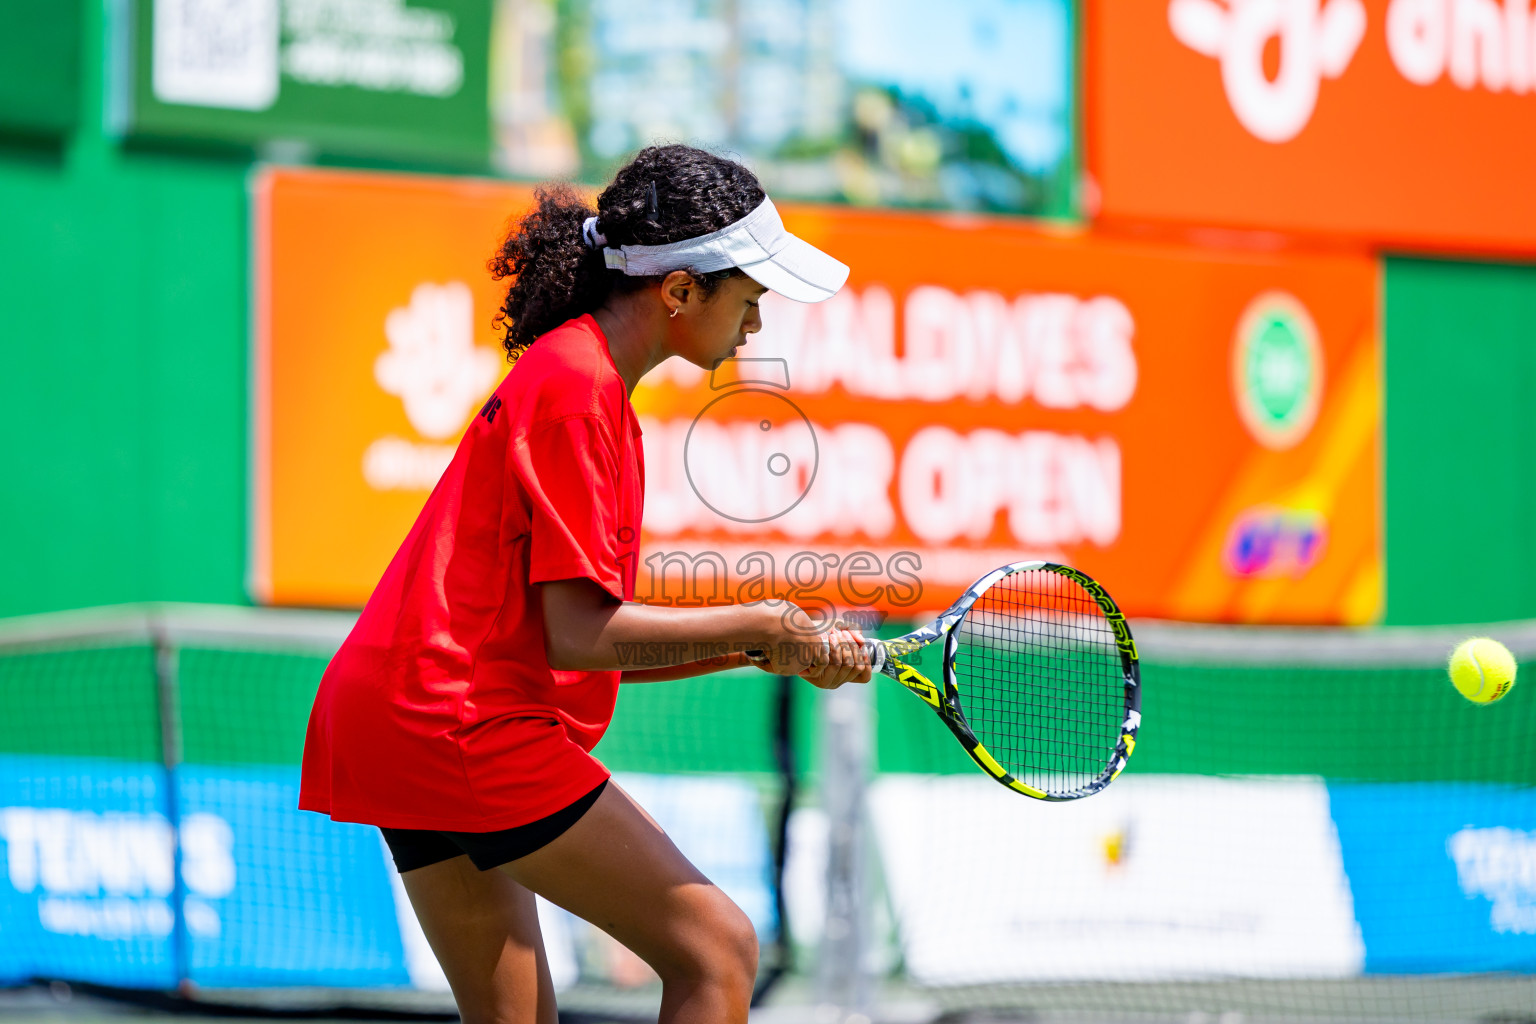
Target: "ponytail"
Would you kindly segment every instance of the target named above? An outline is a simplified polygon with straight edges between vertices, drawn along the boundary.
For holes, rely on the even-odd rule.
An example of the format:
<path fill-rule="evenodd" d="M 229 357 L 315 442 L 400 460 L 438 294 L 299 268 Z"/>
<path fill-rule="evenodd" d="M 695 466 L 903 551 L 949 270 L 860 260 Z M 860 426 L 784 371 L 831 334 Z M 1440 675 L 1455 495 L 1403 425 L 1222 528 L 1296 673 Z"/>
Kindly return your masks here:
<path fill-rule="evenodd" d="M 536 190 L 536 205 L 511 232 L 487 264 L 494 280 L 514 278 L 494 322 L 504 333 L 503 345 L 512 361 L 538 337 L 570 319 L 596 310 L 607 297 L 612 284 L 601 249 L 589 248 L 583 239 L 583 220 L 596 214 L 573 187 L 553 184 Z"/>

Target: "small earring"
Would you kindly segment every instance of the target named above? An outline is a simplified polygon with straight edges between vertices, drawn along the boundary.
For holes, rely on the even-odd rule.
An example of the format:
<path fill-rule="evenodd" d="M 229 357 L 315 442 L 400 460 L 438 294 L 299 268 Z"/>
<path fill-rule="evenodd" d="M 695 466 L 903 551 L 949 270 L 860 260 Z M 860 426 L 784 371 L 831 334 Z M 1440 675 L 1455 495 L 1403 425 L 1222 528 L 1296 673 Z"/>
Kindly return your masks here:
<path fill-rule="evenodd" d="M 669 317 L 670 318 L 675 318 L 680 311 L 680 307 L 673 309 Z"/>

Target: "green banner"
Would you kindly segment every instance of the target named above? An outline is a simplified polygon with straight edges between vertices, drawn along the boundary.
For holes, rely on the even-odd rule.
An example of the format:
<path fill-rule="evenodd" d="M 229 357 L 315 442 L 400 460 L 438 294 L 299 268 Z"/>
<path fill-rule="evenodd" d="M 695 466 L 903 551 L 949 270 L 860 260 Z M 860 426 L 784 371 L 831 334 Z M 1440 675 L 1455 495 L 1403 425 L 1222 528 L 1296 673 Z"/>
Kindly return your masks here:
<path fill-rule="evenodd" d="M 0 26 L 0 131 L 30 135 L 60 135 L 72 130 L 78 121 L 81 23 L 81 0 L 16 0 L 6 4 Z"/>
<path fill-rule="evenodd" d="M 137 0 L 132 23 L 132 77 L 127 132 L 140 137 L 210 140 L 241 144 L 294 140 L 326 153 L 466 163 L 483 161 L 489 148 L 488 77 L 492 0 Z"/>

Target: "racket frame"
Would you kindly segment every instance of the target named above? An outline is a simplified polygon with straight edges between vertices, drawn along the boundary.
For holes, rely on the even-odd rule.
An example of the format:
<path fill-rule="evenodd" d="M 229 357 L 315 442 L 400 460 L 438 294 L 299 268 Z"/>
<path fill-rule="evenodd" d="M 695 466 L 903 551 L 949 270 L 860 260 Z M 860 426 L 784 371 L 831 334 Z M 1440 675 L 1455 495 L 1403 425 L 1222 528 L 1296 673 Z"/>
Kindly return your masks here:
<path fill-rule="evenodd" d="M 953 605 L 927 625 L 894 640 L 872 640 L 873 669 L 896 680 L 924 701 L 948 727 L 977 766 L 1000 784 L 1034 799 L 1059 803 L 1099 793 L 1123 771 L 1135 747 L 1140 721 L 1140 683 L 1138 650 L 1124 615 L 1104 588 L 1087 574 L 1064 564 L 1042 561 L 1022 561 L 1002 566 L 979 578 Z M 961 707 L 955 661 L 958 651 L 958 626 L 982 594 L 994 584 L 1011 575 L 1026 571 L 1049 571 L 1077 583 L 1095 601 L 1114 634 L 1124 680 L 1125 715 L 1115 749 L 1100 775 L 1087 785 L 1065 794 L 1050 794 L 1015 778 L 988 752 L 972 730 Z M 942 687 L 902 660 L 918 650 L 943 639 Z"/>

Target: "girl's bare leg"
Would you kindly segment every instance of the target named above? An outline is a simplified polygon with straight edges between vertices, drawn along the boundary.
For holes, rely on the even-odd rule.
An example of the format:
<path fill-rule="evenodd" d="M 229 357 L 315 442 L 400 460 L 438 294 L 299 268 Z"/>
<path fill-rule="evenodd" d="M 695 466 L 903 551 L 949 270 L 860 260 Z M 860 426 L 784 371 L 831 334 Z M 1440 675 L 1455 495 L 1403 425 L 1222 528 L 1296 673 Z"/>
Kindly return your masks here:
<path fill-rule="evenodd" d="M 404 885 L 427 939 L 447 977 L 464 1024 L 557 1024 L 556 1002 L 539 926 L 533 893 L 500 871 L 479 872 L 465 855 L 402 873 Z"/>
<path fill-rule="evenodd" d="M 502 866 L 501 874 L 603 929 L 646 961 L 663 980 L 663 997 L 659 1024 L 745 1024 L 756 972 L 758 951 L 755 933 L 746 915 L 679 852 L 659 826 L 612 780 L 590 810 L 564 834 L 538 851 Z"/>

